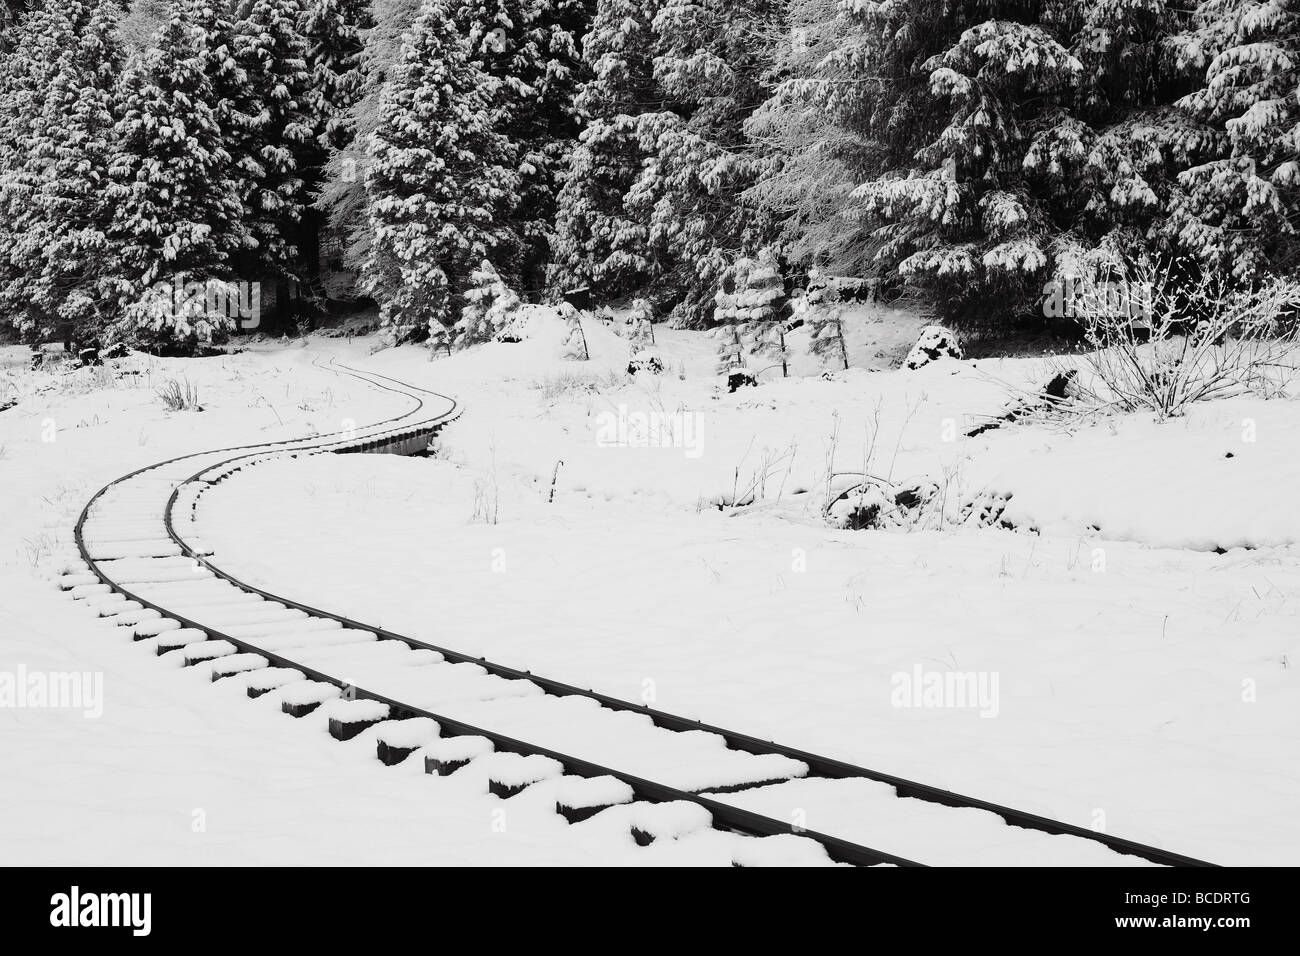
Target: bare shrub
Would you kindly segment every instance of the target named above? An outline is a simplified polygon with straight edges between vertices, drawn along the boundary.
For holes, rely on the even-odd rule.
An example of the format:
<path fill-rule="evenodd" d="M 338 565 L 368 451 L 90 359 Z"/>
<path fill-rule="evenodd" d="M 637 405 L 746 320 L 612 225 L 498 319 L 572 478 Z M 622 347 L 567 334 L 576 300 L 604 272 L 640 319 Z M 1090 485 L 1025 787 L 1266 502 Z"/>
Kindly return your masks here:
<path fill-rule="evenodd" d="M 1297 316 L 1300 312 L 1300 284 L 1285 278 L 1268 279 L 1248 288 L 1232 288 L 1227 278 L 1217 273 L 1205 273 L 1178 263 L 1161 267 L 1141 262 L 1111 273 L 1107 281 L 1091 283 L 1070 300 L 1074 316 L 1081 322 L 1091 351 L 1082 355 L 1083 374 L 1077 383 L 1077 402 L 1084 408 L 1108 407 L 1123 412 L 1150 410 L 1162 419 L 1180 415 L 1193 403 L 1245 394 L 1272 397 L 1283 394 L 1297 373 Z"/>

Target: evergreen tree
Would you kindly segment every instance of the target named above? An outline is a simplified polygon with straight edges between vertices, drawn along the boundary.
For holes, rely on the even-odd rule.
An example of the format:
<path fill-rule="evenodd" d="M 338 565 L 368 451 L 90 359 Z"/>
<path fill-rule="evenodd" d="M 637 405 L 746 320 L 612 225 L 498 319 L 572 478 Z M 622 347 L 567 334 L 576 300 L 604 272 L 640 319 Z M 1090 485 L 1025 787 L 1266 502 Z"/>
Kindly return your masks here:
<path fill-rule="evenodd" d="M 757 264 L 751 259 L 742 257 L 734 262 L 722 275 L 719 288 L 715 295 L 715 307 L 713 317 L 716 328 L 714 333 L 718 343 L 716 371 L 720 374 L 727 374 L 734 369 L 743 368 L 745 349 L 741 335 L 741 327 L 748 319 L 748 305 L 742 305 L 741 301 L 747 287 L 747 275 Z"/>
<path fill-rule="evenodd" d="M 904 280 L 930 294 L 950 318 L 1010 317 L 1038 312 L 1044 282 L 1090 247 L 1158 244 L 1163 211 L 1175 187 L 1170 178 L 1172 102 L 1186 88 L 1187 76 L 1169 52 L 1180 23 L 1180 10 L 1164 0 L 1103 0 L 1087 6 L 1060 0 L 1030 5 L 1010 0 L 960 6 L 940 0 L 902 0 L 898 3 L 839 5 L 828 23 L 811 31 L 810 51 L 791 52 L 784 65 L 810 67 L 811 75 L 790 73 L 750 128 L 776 150 L 770 175 L 750 194 L 762 197 L 797 230 L 811 221 L 822 248 L 791 244 L 852 274 Z M 856 181 L 842 215 L 830 203 L 798 202 L 789 174 L 825 160 L 827 195 L 843 199 L 846 185 Z M 826 128 L 807 149 L 774 134 L 782 116 L 795 117 L 794 129 Z M 816 0 L 796 0 L 798 11 L 825 10 Z"/>
<path fill-rule="evenodd" d="M 577 42 L 590 25 L 592 0 L 461 0 L 455 20 L 465 35 L 476 66 L 500 82 L 498 128 L 510 143 L 513 165 L 519 175 L 516 203 L 507 213 L 508 232 L 495 257 L 506 275 L 530 287 L 540 288 L 544 281 L 543 269 L 550 256 L 550 238 L 554 227 L 559 174 L 577 135 L 577 116 L 573 102 L 583 66 Z"/>
<path fill-rule="evenodd" d="M 783 7 L 777 0 L 745 0 L 741 2 L 664 0 L 639 5 L 622 0 L 601 0 L 582 51 L 592 73 L 576 100 L 584 123 L 560 196 L 555 253 L 559 281 L 591 285 L 607 296 L 639 291 L 672 303 L 670 320 L 675 326 L 704 324 L 722 270 L 738 248 L 762 245 L 776 226 L 757 206 L 741 200 L 765 162 L 747 146 L 744 130 L 746 119 L 763 100 L 770 33 Z"/>
<path fill-rule="evenodd" d="M 654 16 L 654 76 L 667 107 L 640 115 L 637 132 L 647 158 L 626 203 L 647 226 L 651 245 L 664 248 L 674 267 L 672 274 L 659 284 L 672 287 L 675 303 L 669 320 L 676 326 L 703 324 L 721 272 L 737 249 L 758 247 L 769 239 L 774 226 L 741 196 L 755 181 L 763 163 L 745 140 L 744 123 L 765 98 L 764 74 L 770 57 L 768 33 L 784 7 L 776 0 L 667 0 Z"/>
<path fill-rule="evenodd" d="M 1179 38 L 1179 54 L 1184 61 L 1206 70 L 1204 84 L 1179 102 L 1194 122 L 1175 137 L 1187 168 L 1177 176 L 1184 192 L 1176 196 L 1169 229 L 1178 247 L 1191 253 L 1205 268 L 1229 272 L 1242 281 L 1270 268 L 1295 269 L 1300 252 L 1295 223 L 1300 215 L 1300 160 L 1296 159 L 1300 136 L 1300 5 L 1293 0 L 1207 0 L 1198 8 L 1195 28 Z"/>
<path fill-rule="evenodd" d="M 450 356 L 452 348 L 452 337 L 447 327 L 441 322 L 434 322 L 430 324 L 428 344 L 431 357 L 439 352 L 443 352 Z"/>
<path fill-rule="evenodd" d="M 373 27 L 363 31 L 363 47 L 360 57 L 361 81 L 356 100 L 343 119 L 349 135 L 346 142 L 331 151 L 325 163 L 321 186 L 313 206 L 325 216 L 328 230 L 342 242 L 342 259 L 345 267 L 358 274 L 376 265 L 370 261 L 373 237 L 368 211 L 364 174 L 370 163 L 368 149 L 372 135 L 382 121 L 384 88 L 396 75 L 401 65 L 404 34 L 419 15 L 422 0 L 374 0 L 372 7 Z M 395 269 L 387 269 L 377 284 L 369 285 L 370 293 L 399 281 Z"/>
<path fill-rule="evenodd" d="M 236 100 L 225 132 L 235 163 L 245 226 L 249 240 L 239 271 L 247 278 L 295 279 L 300 273 L 295 240 L 306 197 L 303 175 L 305 168 L 318 161 L 315 136 L 324 125 L 325 106 L 314 87 L 307 63 L 307 44 L 298 27 L 303 14 L 298 0 L 244 0 L 233 38 L 233 59 L 243 78 L 243 95 Z"/>
<path fill-rule="evenodd" d="M 481 260 L 502 240 L 502 210 L 509 206 L 518 178 L 511 167 L 508 142 L 494 127 L 498 85 L 471 62 L 465 42 L 456 31 L 443 0 L 428 0 L 407 39 L 401 66 L 385 92 L 380 124 L 371 135 L 366 183 L 373 240 L 366 271 L 365 290 L 380 300 L 383 322 L 400 339 L 448 315 L 452 296 L 459 292 L 473 263 Z"/>
<path fill-rule="evenodd" d="M 113 86 L 123 57 L 116 30 L 119 11 L 113 0 L 72 0 L 61 5 L 68 32 L 28 146 L 27 181 L 32 188 L 14 196 L 23 202 L 9 212 L 13 237 L 7 253 L 12 276 L 0 292 L 4 307 L 35 335 L 58 332 L 65 341 L 96 342 L 111 315 L 113 254 L 106 237 L 111 211 L 106 192 L 114 116 Z"/>
<path fill-rule="evenodd" d="M 37 195 L 43 187 L 51 148 L 42 120 L 46 95 L 56 77 L 67 64 L 67 50 L 77 44 L 76 37 L 89 11 L 80 3 L 69 7 L 51 2 L 34 6 L 10 30 L 11 51 L 0 60 L 0 236 L 4 250 L 0 257 L 0 304 L 8 321 L 26 336 L 35 337 L 45 333 L 40 307 L 34 307 L 27 290 L 27 262 L 24 254 L 16 254 L 30 225 Z M 65 342 L 71 345 L 71 336 L 65 334 Z"/>
<path fill-rule="evenodd" d="M 206 68 L 206 40 L 201 30 L 191 26 L 182 7 L 176 8 L 150 48 L 127 64 L 116 89 L 121 112 L 113 132 L 115 144 L 107 193 L 113 209 L 107 240 L 115 246 L 117 261 L 116 292 L 123 308 L 117 327 L 138 341 L 191 345 L 208 333 L 232 325 L 229 311 L 202 308 L 207 290 L 229 278 L 228 256 L 238 246 L 239 232 L 230 226 L 243 214 L 229 155 L 223 144 L 212 83 Z M 178 296 L 174 290 L 188 284 L 202 294 Z"/>
<path fill-rule="evenodd" d="M 165 0 L 134 0 L 122 5 L 127 9 L 120 21 L 118 34 L 123 46 L 128 53 L 136 53 L 148 46 L 153 37 L 166 22 L 169 17 L 169 3 Z"/>
<path fill-rule="evenodd" d="M 848 370 L 849 364 L 843 329 L 843 306 L 837 289 L 833 288 L 817 270 L 813 270 L 804 300 L 805 323 L 808 333 L 808 349 L 811 354 L 823 360 L 832 360 Z"/>
<path fill-rule="evenodd" d="M 666 250 L 653 242 L 647 223 L 624 204 L 648 157 L 639 133 L 639 117 L 661 105 L 653 70 L 654 43 L 653 18 L 665 0 L 600 0 L 591 27 L 582 44 L 582 56 L 591 74 L 577 94 L 575 106 L 584 123 L 576 146 L 572 150 L 557 201 L 554 282 L 571 286 L 589 285 L 601 294 L 613 297 L 641 288 L 665 270 Z"/>
<path fill-rule="evenodd" d="M 489 341 L 507 328 L 516 316 L 521 304 L 517 295 L 506 285 L 490 262 L 484 259 L 470 275 L 470 285 L 463 294 L 464 304 L 461 311 L 461 316 L 454 329 L 454 344 L 457 349 Z"/>
<path fill-rule="evenodd" d="M 751 353 L 781 365 L 783 377 L 788 375 L 789 352 L 786 347 L 785 331 L 790 312 L 789 298 L 778 260 L 773 250 L 765 248 L 744 274 L 744 287 L 737 292 L 736 301 L 737 319 L 743 323 L 739 331 L 742 340 L 748 340 Z"/>
<path fill-rule="evenodd" d="M 0 61 L 0 154 L 5 159 L 4 170 L 10 174 L 21 165 L 26 155 L 27 138 L 36 131 L 45 93 L 58 70 L 60 59 L 76 31 L 77 21 L 84 20 L 88 10 L 82 5 L 67 7 L 49 0 L 45 3 L 36 3 L 5 32 L 12 49 Z"/>
<path fill-rule="evenodd" d="M 351 112 L 361 95 L 363 83 L 362 54 L 364 44 L 363 33 L 373 26 L 369 7 L 365 0 L 308 0 L 302 14 L 299 30 L 307 43 L 307 58 L 314 90 L 320 102 L 320 127 L 316 132 L 318 143 L 322 150 L 343 148 L 351 141 L 353 133 Z"/>
<path fill-rule="evenodd" d="M 632 304 L 632 310 L 628 318 L 629 328 L 628 340 L 630 353 L 634 356 L 643 350 L 654 346 L 653 317 L 651 304 L 644 298 L 636 298 Z"/>
<path fill-rule="evenodd" d="M 549 259 L 556 212 L 556 193 L 577 128 L 573 97 L 583 68 L 576 41 L 589 23 L 592 0 L 450 0 L 447 10 L 457 31 L 465 37 L 474 66 L 495 80 L 493 128 L 503 135 L 509 154 L 508 165 L 520 179 L 513 198 L 500 212 L 502 227 L 493 257 L 508 277 L 532 288 L 541 284 L 543 268 Z M 379 121 L 383 86 L 395 73 L 400 61 L 402 35 L 418 15 L 419 0 L 375 0 L 373 28 L 365 31 L 361 58 L 363 78 L 358 97 L 346 118 L 355 138 L 329 155 L 317 205 L 327 216 L 330 230 L 344 239 L 344 265 L 359 273 L 368 259 L 372 236 L 365 211 L 363 179 L 368 160 L 364 148 Z"/>

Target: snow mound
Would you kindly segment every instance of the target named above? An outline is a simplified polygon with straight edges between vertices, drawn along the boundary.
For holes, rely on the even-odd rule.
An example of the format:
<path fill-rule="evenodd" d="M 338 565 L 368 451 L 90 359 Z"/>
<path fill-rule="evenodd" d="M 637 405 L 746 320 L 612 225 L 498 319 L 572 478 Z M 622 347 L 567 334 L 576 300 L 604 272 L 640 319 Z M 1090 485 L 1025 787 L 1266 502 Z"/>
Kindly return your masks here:
<path fill-rule="evenodd" d="M 1300 509 L 1290 503 L 1300 482 L 1300 462 L 1292 439 L 1295 417 L 1295 402 L 1235 399 L 1194 405 L 1183 418 L 1160 423 L 1140 414 L 1117 417 L 1065 433 L 1033 427 L 1016 427 L 993 432 L 987 450 L 972 457 L 966 476 L 968 486 L 995 491 L 1009 498 L 1002 520 L 1016 527 L 1065 536 L 1089 532 L 1108 540 L 1136 541 L 1150 546 L 1212 551 L 1300 544 Z"/>
<path fill-rule="evenodd" d="M 915 370 L 943 358 L 961 359 L 963 354 L 955 333 L 942 326 L 932 325 L 924 328 L 918 340 L 905 360 L 904 364 L 907 369 Z"/>
<path fill-rule="evenodd" d="M 646 348 L 638 351 L 632 356 L 627 369 L 629 374 L 636 374 L 642 372 L 649 372 L 653 374 L 661 374 L 664 369 L 663 359 L 656 349 Z"/>

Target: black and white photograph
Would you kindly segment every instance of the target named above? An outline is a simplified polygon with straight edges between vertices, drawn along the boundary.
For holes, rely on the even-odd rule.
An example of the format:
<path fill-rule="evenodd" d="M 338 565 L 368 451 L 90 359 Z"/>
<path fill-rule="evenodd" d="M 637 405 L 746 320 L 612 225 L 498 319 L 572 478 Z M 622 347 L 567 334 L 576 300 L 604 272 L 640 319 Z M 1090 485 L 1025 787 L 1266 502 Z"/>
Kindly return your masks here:
<path fill-rule="evenodd" d="M 875 867 L 877 900 L 930 884 L 897 868 L 983 868 L 972 892 L 1042 883 L 1049 867 L 1102 894 L 1063 902 L 1117 937 L 1165 927 L 1239 941 L 1253 925 L 1246 873 L 1300 862 L 1300 0 L 6 0 L 0 6 L 0 864 L 67 875 L 23 921 L 145 937 L 172 907 L 124 892 L 131 879 L 219 888 L 224 868 L 294 868 L 300 889 L 336 884 L 338 868 Z"/>

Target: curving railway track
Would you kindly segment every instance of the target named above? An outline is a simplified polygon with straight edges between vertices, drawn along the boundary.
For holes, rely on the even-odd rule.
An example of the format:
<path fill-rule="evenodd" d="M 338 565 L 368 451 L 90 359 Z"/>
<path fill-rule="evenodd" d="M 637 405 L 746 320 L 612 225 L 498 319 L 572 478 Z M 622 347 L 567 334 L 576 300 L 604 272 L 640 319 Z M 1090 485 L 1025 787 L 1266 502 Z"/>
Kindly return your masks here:
<path fill-rule="evenodd" d="M 334 370 L 400 396 L 411 405 L 401 416 L 356 429 L 292 441 L 228 448 L 174 458 L 124 475 L 98 491 L 83 508 L 74 531 L 80 562 L 66 568 L 59 586 L 162 654 L 208 670 L 213 680 L 239 681 L 251 697 L 276 694 L 284 711 L 296 717 L 326 707 L 331 734 L 344 741 L 366 732 L 386 765 L 419 758 L 430 774 L 476 774 L 487 791 L 507 800 L 526 790 L 554 802 L 555 810 L 576 826 L 596 814 L 613 815 L 639 844 L 691 837 L 708 828 L 737 833 L 735 865 L 824 862 L 907 865 L 998 864 L 1209 866 L 1203 861 L 765 741 L 495 663 L 334 614 L 252 586 L 222 569 L 198 533 L 197 517 L 204 493 L 234 474 L 274 457 L 367 452 L 415 454 L 461 412 L 456 400 L 382 375 L 339 365 Z"/>

